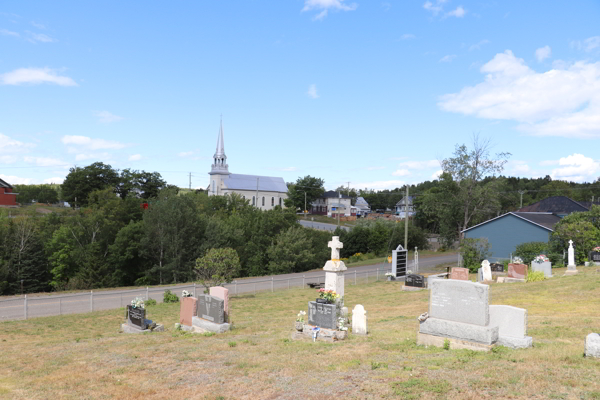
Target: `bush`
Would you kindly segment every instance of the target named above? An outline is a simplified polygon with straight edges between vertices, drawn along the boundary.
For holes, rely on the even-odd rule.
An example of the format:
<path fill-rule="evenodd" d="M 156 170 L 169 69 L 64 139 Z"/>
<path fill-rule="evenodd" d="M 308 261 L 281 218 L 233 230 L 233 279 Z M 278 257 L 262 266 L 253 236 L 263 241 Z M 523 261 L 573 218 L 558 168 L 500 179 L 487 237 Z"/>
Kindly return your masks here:
<path fill-rule="evenodd" d="M 179 299 L 177 295 L 173 293 L 169 290 L 166 290 L 164 293 L 163 298 L 163 302 L 166 303 L 175 303 L 179 302 Z"/>
<path fill-rule="evenodd" d="M 481 266 L 481 262 L 486 259 L 491 255 L 490 248 L 491 246 L 485 238 L 473 239 L 475 238 L 464 238 L 460 245 L 460 252 L 463 262 L 463 267 L 468 268 L 472 272 L 476 272 Z"/>
<path fill-rule="evenodd" d="M 549 255 L 550 261 L 554 264 L 557 260 L 552 258 L 548 253 L 548 243 L 544 242 L 537 242 L 529 242 L 523 243 L 517 246 L 514 255 L 520 257 L 523 261 L 524 264 L 530 264 L 535 257 L 541 254 Z"/>
<path fill-rule="evenodd" d="M 157 304 L 156 300 L 154 299 L 149 299 L 145 301 L 145 306 L 153 306 Z"/>
<path fill-rule="evenodd" d="M 532 282 L 541 281 L 545 280 L 545 276 L 543 272 L 541 271 L 529 271 L 527 275 L 526 282 Z"/>

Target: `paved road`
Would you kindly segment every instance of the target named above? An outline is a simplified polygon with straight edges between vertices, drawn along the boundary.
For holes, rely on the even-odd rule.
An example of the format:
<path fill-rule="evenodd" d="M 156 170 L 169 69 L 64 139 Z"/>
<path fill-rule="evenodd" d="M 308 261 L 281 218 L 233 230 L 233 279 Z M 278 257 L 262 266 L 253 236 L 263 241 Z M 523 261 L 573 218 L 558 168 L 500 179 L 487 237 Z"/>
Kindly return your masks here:
<path fill-rule="evenodd" d="M 337 224 L 332 224 L 313 221 L 307 220 L 299 220 L 299 223 L 303 226 L 308 228 L 312 228 L 320 230 L 324 230 L 333 232 L 337 228 Z M 351 228 L 349 227 L 340 225 L 341 228 L 347 230 L 348 232 Z"/>
<path fill-rule="evenodd" d="M 27 318 L 64 314 L 79 313 L 123 307 L 131 302 L 134 297 L 151 298 L 161 302 L 164 290 L 170 289 L 179 296 L 182 290 L 187 290 L 191 292 L 201 293 L 203 287 L 186 284 L 168 287 L 140 288 L 133 290 L 106 290 L 65 295 L 49 294 L 29 295 L 26 303 L 23 297 L 16 297 L 0 299 L 0 321 L 23 319 L 27 311 Z M 277 275 L 272 277 L 259 277 L 240 279 L 225 286 L 230 290 L 230 294 L 250 294 L 262 291 L 280 290 L 295 287 L 301 287 L 309 283 L 323 283 L 325 274 L 321 269 L 302 273 Z M 345 273 L 346 284 L 362 283 L 384 278 L 384 274 L 390 270 L 390 264 L 384 263 L 380 264 L 349 268 Z M 453 254 L 419 259 L 419 272 L 431 272 L 436 265 L 457 261 L 457 256 Z M 409 269 L 414 269 L 412 260 L 409 264 Z"/>

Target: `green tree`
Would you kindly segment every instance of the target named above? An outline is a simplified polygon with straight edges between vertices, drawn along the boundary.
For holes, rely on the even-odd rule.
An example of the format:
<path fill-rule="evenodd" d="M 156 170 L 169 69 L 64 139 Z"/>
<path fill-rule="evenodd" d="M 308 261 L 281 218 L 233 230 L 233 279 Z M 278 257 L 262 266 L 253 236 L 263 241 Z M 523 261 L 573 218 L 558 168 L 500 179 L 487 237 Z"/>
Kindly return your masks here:
<path fill-rule="evenodd" d="M 281 274 L 305 271 L 313 265 L 314 254 L 311 248 L 311 241 L 308 234 L 308 231 L 301 227 L 297 226 L 293 226 L 279 233 L 267 250 L 267 254 L 269 258 L 268 271 L 272 274 Z"/>
<path fill-rule="evenodd" d="M 210 249 L 203 257 L 196 259 L 195 271 L 200 282 L 205 288 L 207 293 L 211 286 L 219 286 L 226 283 L 230 283 L 233 279 L 238 276 L 240 269 L 240 261 L 236 251 L 230 248 L 221 248 L 217 249 Z"/>
<path fill-rule="evenodd" d="M 150 172 L 125 169 L 120 174 L 115 190 L 119 195 L 123 199 L 129 195 L 133 195 L 145 199 L 156 198 L 161 190 L 167 186 L 167 184 L 158 172 Z"/>
<path fill-rule="evenodd" d="M 109 188 L 115 188 L 119 181 L 118 173 L 109 165 L 100 162 L 96 162 L 86 167 L 75 167 L 71 168 L 62 185 L 62 195 L 64 200 L 70 203 L 72 207 L 79 206 L 87 206 L 88 202 L 88 197 L 93 191 Z"/>
<path fill-rule="evenodd" d="M 295 183 L 288 183 L 288 197 L 284 202 L 285 206 L 294 210 L 304 210 L 305 204 L 307 209 L 311 209 L 311 203 L 323 195 L 324 191 L 324 181 L 325 180 L 308 175 L 302 178 L 299 177 Z"/>

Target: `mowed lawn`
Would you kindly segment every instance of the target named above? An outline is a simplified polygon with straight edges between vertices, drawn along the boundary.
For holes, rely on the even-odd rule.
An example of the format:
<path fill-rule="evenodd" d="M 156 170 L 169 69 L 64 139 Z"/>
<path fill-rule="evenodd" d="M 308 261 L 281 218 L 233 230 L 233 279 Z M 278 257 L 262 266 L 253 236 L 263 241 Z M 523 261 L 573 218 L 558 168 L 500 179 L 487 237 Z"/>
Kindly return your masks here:
<path fill-rule="evenodd" d="M 132 336 L 119 332 L 125 309 L 0 323 L 0 398 L 13 399 L 356 399 L 396 398 L 401 399 L 600 399 L 600 360 L 583 358 L 585 335 L 600 331 L 600 268 L 582 267 L 578 276 L 562 276 L 565 270 L 554 270 L 556 277 L 542 282 L 523 284 L 491 284 L 491 303 L 527 308 L 529 313 L 529 335 L 533 337 L 534 348 L 514 351 L 501 347 L 489 353 L 416 346 L 417 316 L 428 309 L 428 292 L 402 292 L 400 283 L 383 281 L 355 286 L 347 282 L 345 302 L 350 308 L 360 302 L 368 312 L 370 334 L 366 337 L 351 336 L 345 342 L 329 343 L 290 340 L 296 314 L 316 297 L 316 290 L 298 289 L 231 298 L 230 305 L 234 329 L 226 334 L 209 336 L 182 333 L 173 329 L 179 315 L 179 304 L 162 304 L 148 308 L 148 317 L 166 326 L 166 332 Z"/>

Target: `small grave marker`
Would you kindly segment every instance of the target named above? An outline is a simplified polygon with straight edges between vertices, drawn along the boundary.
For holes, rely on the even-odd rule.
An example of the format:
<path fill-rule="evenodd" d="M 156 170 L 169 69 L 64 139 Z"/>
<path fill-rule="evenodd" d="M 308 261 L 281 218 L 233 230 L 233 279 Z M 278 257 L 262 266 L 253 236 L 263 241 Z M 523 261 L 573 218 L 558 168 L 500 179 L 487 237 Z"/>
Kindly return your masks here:
<path fill-rule="evenodd" d="M 202 295 L 198 297 L 197 308 L 197 316 L 203 319 L 219 324 L 225 323 L 224 312 L 224 300 L 213 296 L 207 295 Z"/>
<path fill-rule="evenodd" d="M 146 330 L 146 320 L 145 318 L 146 314 L 146 310 L 141 308 L 135 308 L 128 304 L 128 323 L 137 327 L 141 330 Z"/>
<path fill-rule="evenodd" d="M 455 267 L 451 269 L 450 278 L 450 279 L 459 280 L 463 280 L 468 281 L 469 279 L 469 270 L 466 268 Z"/>
<path fill-rule="evenodd" d="M 410 274 L 412 275 L 407 275 L 405 281 L 405 286 L 416 287 L 424 288 L 425 286 L 425 277 L 422 275 Z"/>

